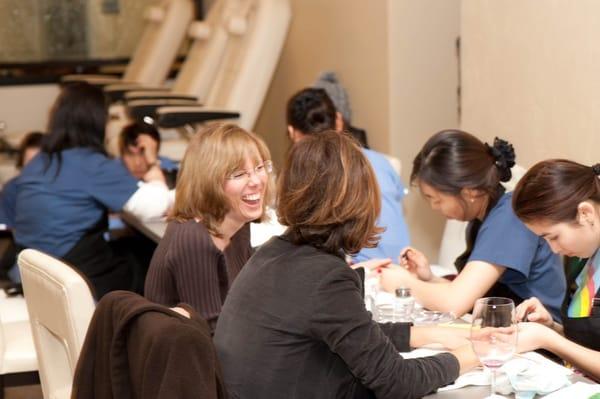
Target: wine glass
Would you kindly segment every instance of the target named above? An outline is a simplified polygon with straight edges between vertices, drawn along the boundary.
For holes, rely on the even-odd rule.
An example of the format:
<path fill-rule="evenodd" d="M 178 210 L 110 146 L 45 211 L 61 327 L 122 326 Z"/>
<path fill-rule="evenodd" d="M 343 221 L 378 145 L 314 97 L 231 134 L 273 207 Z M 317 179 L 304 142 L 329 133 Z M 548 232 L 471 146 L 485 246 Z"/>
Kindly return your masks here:
<path fill-rule="evenodd" d="M 517 343 L 517 322 L 515 316 L 515 306 L 512 299 L 500 297 L 490 297 L 479 299 L 475 302 L 471 327 L 471 342 L 474 351 L 483 365 L 491 371 L 491 393 L 488 399 L 500 398 L 502 397 L 495 394 L 495 388 L 496 370 L 512 357 L 515 352 Z"/>

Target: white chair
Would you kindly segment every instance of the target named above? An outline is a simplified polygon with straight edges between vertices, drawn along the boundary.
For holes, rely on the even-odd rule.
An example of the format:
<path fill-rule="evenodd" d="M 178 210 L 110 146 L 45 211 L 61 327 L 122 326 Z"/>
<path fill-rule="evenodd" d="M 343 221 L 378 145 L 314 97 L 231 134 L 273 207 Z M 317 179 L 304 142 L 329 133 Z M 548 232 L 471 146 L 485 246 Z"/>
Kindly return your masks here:
<path fill-rule="evenodd" d="M 466 231 L 468 223 L 463 221 L 453 220 L 448 220 L 445 225 L 440 247 L 438 262 L 438 266 L 441 267 L 446 274 L 456 274 L 457 271 L 454 265 L 454 260 L 466 250 Z M 525 174 L 526 169 L 519 165 L 515 165 L 511 170 L 512 174 L 511 180 L 503 184 L 507 191 L 512 191 L 520 179 Z"/>
<path fill-rule="evenodd" d="M 69 398 L 75 369 L 78 358 L 95 305 L 92 293 L 86 280 L 70 266 L 37 250 L 27 249 L 20 253 L 18 260 L 36 350 L 38 358 L 40 379 L 44 398 Z"/>
<path fill-rule="evenodd" d="M 119 83 L 131 83 L 147 85 L 158 85 L 163 83 L 169 72 L 194 14 L 194 6 L 191 0 L 162 0 L 161 2 L 146 9 L 144 17 L 146 24 L 142 36 L 128 65 L 122 78 L 105 75 L 85 75 L 81 74 L 67 75 L 62 78 L 63 82 L 83 81 L 97 85 L 105 85 Z"/>
<path fill-rule="evenodd" d="M 127 106 L 125 102 L 143 99 L 157 99 L 171 103 L 204 103 L 217 74 L 228 40 L 228 35 L 223 25 L 229 14 L 233 13 L 235 7 L 239 7 L 237 0 L 216 0 L 209 10 L 204 20 L 191 22 L 187 31 L 188 38 L 191 44 L 186 57 L 173 83 L 172 87 L 124 83 L 105 86 L 104 91 L 111 100 L 109 111 L 110 116 L 106 131 L 105 141 L 107 152 L 116 157 L 120 156 L 119 149 L 119 137 L 122 129 L 133 121 L 128 112 Z"/>
<path fill-rule="evenodd" d="M 253 129 L 279 59 L 291 20 L 291 9 L 290 0 L 237 0 L 232 11 L 227 13 L 221 23 L 218 32 L 226 33 L 227 41 L 220 41 L 225 47 L 214 78 L 211 82 L 210 89 L 203 104 L 192 104 L 147 100 L 132 100 L 128 98 L 127 104 L 129 111 L 138 120 L 150 116 L 157 121 L 157 125 L 165 129 L 176 128 L 198 124 L 217 119 L 238 119 L 234 122 L 248 130 Z M 174 159 L 181 159 L 188 140 L 173 140 L 161 143 L 161 153 Z"/>
<path fill-rule="evenodd" d="M 28 373 L 33 373 L 37 372 L 38 368 L 36 353 L 32 337 L 28 314 L 25 301 L 23 297 L 5 297 L 3 290 L 0 294 L 0 398 L 3 398 L 5 382 L 5 377 L 9 377 L 15 374 Z"/>

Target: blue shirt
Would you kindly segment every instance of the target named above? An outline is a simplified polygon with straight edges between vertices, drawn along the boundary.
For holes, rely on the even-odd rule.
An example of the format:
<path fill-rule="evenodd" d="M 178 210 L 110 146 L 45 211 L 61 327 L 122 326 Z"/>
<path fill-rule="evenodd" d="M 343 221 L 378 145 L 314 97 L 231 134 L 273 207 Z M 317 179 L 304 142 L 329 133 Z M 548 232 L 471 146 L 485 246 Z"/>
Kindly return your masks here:
<path fill-rule="evenodd" d="M 160 165 L 161 169 L 170 171 L 173 170 L 178 170 L 179 168 L 179 164 L 175 161 L 167 157 L 162 156 L 158 156 L 159 162 L 160 160 Z"/>
<path fill-rule="evenodd" d="M 393 262 L 398 262 L 397 258 L 404 247 L 408 246 L 410 242 L 408 229 L 405 221 L 401 203 L 404 193 L 404 187 L 398 175 L 384 155 L 368 149 L 362 149 L 363 153 L 369 161 L 375 173 L 381 192 L 381 212 L 377 222 L 377 225 L 386 229 L 382 234 L 377 248 L 363 248 L 354 258 L 355 263 L 376 258 L 391 258 Z"/>
<path fill-rule="evenodd" d="M 162 156 L 158 156 L 158 159 L 160 163 L 160 168 L 163 170 L 171 171 L 180 169 L 179 168 L 179 163 L 167 157 Z M 126 167 L 124 162 L 122 158 L 120 158 L 122 163 Z"/>
<path fill-rule="evenodd" d="M 566 284 L 563 268 L 560 257 L 552 252 L 546 241 L 529 230 L 515 215 L 511 205 L 512 193 L 505 193 L 489 213 L 483 222 L 477 236 L 469 261 L 482 261 L 507 268 L 498 281 L 509 287 L 515 294 L 524 299 L 535 296 L 543 303 L 556 320 L 561 320 L 560 309 L 565 294 Z"/>
<path fill-rule="evenodd" d="M 17 176 L 11 179 L 5 183 L 0 194 L 0 223 L 4 224 L 8 227 L 13 227 L 15 222 L 15 208 L 16 202 Z"/>
<path fill-rule="evenodd" d="M 38 249 L 57 257 L 63 257 L 89 231 L 100 222 L 105 215 L 107 208 L 112 211 L 120 211 L 127 201 L 137 189 L 137 182 L 119 160 L 108 159 L 105 155 L 86 148 L 76 148 L 62 151 L 62 164 L 57 174 L 57 157 L 53 157 L 47 170 L 45 169 L 48 155 L 44 153 L 38 154 L 23 170 L 17 181 L 16 215 L 14 235 L 16 243 L 22 246 Z"/>

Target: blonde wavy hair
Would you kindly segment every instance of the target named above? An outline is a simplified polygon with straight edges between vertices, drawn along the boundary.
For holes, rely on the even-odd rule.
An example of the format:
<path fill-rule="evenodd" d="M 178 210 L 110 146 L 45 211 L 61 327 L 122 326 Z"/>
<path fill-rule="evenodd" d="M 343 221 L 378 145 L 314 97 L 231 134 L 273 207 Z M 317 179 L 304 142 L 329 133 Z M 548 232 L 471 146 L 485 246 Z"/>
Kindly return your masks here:
<path fill-rule="evenodd" d="M 244 168 L 245 161 L 248 157 L 258 164 L 271 159 L 269 149 L 263 140 L 255 134 L 247 131 L 234 124 L 228 123 L 213 123 L 194 135 L 189 144 L 183 159 L 179 172 L 176 187 L 176 198 L 170 219 L 182 222 L 197 218 L 201 221 L 212 235 L 220 236 L 217 226 L 221 223 L 231 207 L 224 191 L 224 185 L 227 177 L 236 171 Z M 270 175 L 266 185 L 266 192 L 263 204 L 263 219 L 265 206 L 271 202 L 273 185 Z"/>

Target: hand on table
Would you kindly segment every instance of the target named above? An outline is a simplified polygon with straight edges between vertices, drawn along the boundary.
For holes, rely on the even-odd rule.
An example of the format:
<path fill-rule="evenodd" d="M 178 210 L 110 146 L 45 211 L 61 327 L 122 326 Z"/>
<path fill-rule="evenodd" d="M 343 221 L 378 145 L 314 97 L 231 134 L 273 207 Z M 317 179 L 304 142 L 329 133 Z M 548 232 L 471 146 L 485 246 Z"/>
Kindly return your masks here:
<path fill-rule="evenodd" d="M 539 323 L 544 325 L 548 327 L 552 327 L 553 323 L 553 319 L 551 315 L 541 302 L 535 296 L 524 301 L 516 307 L 516 316 L 517 320 L 522 321 L 527 321 Z"/>

